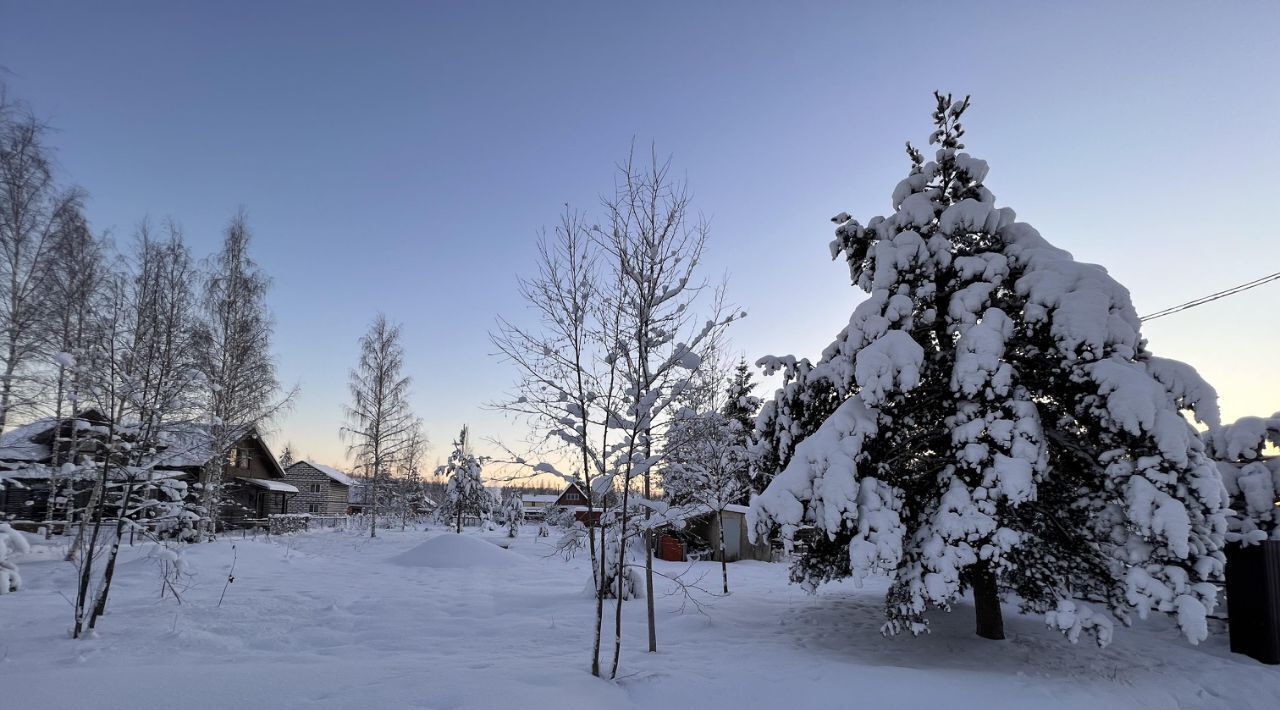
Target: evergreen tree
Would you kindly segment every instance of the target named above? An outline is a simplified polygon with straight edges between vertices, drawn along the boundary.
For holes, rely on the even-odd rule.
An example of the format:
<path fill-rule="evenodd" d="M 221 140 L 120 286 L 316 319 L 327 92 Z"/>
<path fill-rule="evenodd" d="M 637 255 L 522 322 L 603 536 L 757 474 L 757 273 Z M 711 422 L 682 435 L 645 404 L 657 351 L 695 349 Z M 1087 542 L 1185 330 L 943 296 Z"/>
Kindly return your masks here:
<path fill-rule="evenodd" d="M 295 462 L 295 456 L 292 450 L 291 443 L 286 442 L 279 456 L 279 463 L 282 468 L 287 468 Z"/>
<path fill-rule="evenodd" d="M 481 476 L 482 462 L 471 452 L 468 428 L 464 426 L 445 465 L 439 468 L 437 473 L 447 477 L 445 497 L 438 511 L 439 517 L 444 520 L 452 519 L 455 523 L 456 532 L 461 533 L 464 517 L 470 514 L 483 518 L 490 514 L 492 499 L 485 487 Z"/>
<path fill-rule="evenodd" d="M 752 508 L 756 533 L 778 526 L 787 538 L 803 525 L 817 529 L 793 569 L 793 578 L 807 585 L 882 571 L 892 574 L 884 633 L 924 632 L 929 608 L 947 609 L 972 589 L 982 637 L 1003 638 L 1000 597 L 1015 593 L 1024 611 L 1041 613 L 1072 640 L 1085 631 L 1106 644 L 1113 624 L 1106 615 L 1077 600 L 1095 600 L 1122 621 L 1154 611 L 1172 613 L 1190 641 L 1203 640 L 1222 570 L 1225 526 L 1223 482 L 1182 409 L 1216 425 L 1216 396 L 1189 366 L 1151 356 L 1127 291 L 1099 266 L 1079 263 L 995 203 L 985 185 L 987 164 L 963 152 L 961 118 L 969 102 L 937 94 L 933 161 L 908 144 L 911 171 L 892 193 L 893 214 L 862 225 L 841 213 L 831 253 L 847 260 L 853 283 L 869 294 L 818 363 L 765 357 L 766 372 L 784 369 L 784 386 L 761 412 L 757 466 L 778 473 Z"/>
<path fill-rule="evenodd" d="M 748 365 L 744 358 L 736 366 L 733 377 L 726 390 L 726 400 L 721 413 L 726 420 L 734 423 L 732 430 L 734 443 L 744 451 L 748 450 L 752 444 L 751 435 L 760 406 L 760 398 L 752 394 L 756 386 Z M 738 498 L 731 503 L 746 504 L 752 492 L 763 490 L 765 482 L 754 480 L 749 466 L 744 457 L 737 460 L 741 467 L 736 473 Z"/>
<path fill-rule="evenodd" d="M 735 369 L 733 377 L 727 387 L 727 398 L 721 413 L 727 418 L 739 422 L 742 426 L 742 431 L 749 432 L 754 428 L 756 416 L 760 406 L 760 398 L 751 395 L 757 385 L 753 381 L 753 375 L 745 359 L 739 361 Z"/>
<path fill-rule="evenodd" d="M 1267 539 L 1280 540 L 1280 510 L 1276 504 L 1280 487 L 1280 456 L 1268 456 L 1265 452 L 1267 445 L 1280 446 L 1280 411 L 1269 417 L 1244 417 L 1231 424 L 1215 429 L 1209 437 L 1210 454 L 1216 459 L 1235 514 L 1230 519 L 1230 537 L 1252 545 Z"/>

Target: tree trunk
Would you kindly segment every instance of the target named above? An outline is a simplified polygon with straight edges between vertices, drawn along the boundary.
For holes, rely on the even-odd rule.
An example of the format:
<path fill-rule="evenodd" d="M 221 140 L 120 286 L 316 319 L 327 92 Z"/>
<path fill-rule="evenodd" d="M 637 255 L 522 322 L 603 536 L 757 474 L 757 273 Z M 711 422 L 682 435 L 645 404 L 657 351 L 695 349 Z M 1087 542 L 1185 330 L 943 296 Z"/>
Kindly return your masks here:
<path fill-rule="evenodd" d="M 595 547 L 595 531 L 588 529 L 592 547 L 592 563 L 596 602 L 595 607 L 595 625 L 591 667 L 593 676 L 600 677 L 600 656 L 602 636 L 602 628 L 604 608 L 604 591 L 603 587 L 604 561 L 603 547 L 604 543 L 604 526 L 600 525 L 601 536 L 600 547 L 601 552 L 597 558 Z"/>
<path fill-rule="evenodd" d="M 653 545 L 652 530 L 647 528 L 647 524 L 652 514 L 652 508 L 646 504 L 645 509 L 646 530 L 642 533 L 645 546 L 645 568 L 646 608 L 648 639 L 648 651 L 652 653 L 657 651 L 656 624 L 653 573 Z M 651 500 L 650 470 L 647 468 L 644 475 L 644 490 L 646 501 Z M 651 453 L 650 447 L 646 445 L 646 459 Z M 651 433 L 646 430 L 646 442 Z"/>
<path fill-rule="evenodd" d="M 371 511 L 370 520 L 370 538 L 376 538 L 377 520 L 378 508 L 377 504 L 378 500 L 378 474 L 379 464 L 375 462 L 373 476 L 371 483 L 371 492 L 370 507 Z"/>
<path fill-rule="evenodd" d="M 617 583 L 614 627 L 615 625 L 614 652 L 610 675 L 610 679 L 616 679 L 620 659 L 622 626 L 623 576 L 626 570 L 626 542 L 627 526 L 629 515 L 629 493 L 632 485 L 629 476 L 624 478 L 619 537 L 618 566 L 615 573 Z M 633 460 L 634 445 L 628 452 L 627 461 Z"/>
<path fill-rule="evenodd" d="M 105 613 L 110 588 L 112 583 L 124 530 L 126 524 L 129 501 L 133 493 L 133 483 L 131 479 L 127 484 L 122 499 L 118 508 L 115 536 L 106 564 L 101 588 L 89 621 L 88 627 L 90 631 L 95 628 L 97 619 Z"/>
<path fill-rule="evenodd" d="M 972 573 L 971 583 L 975 606 L 976 624 L 976 632 L 979 637 L 994 640 L 1001 640 L 1005 639 L 1001 607 L 996 577 L 984 564 Z"/>
<path fill-rule="evenodd" d="M 727 595 L 729 591 L 727 573 L 727 563 L 724 533 L 723 514 L 723 509 L 716 512 L 719 531 L 719 546 L 720 558 L 722 569 L 723 593 Z"/>
<path fill-rule="evenodd" d="M 95 551 L 102 524 L 103 509 L 105 505 L 105 491 L 106 483 L 109 479 L 110 459 L 109 454 L 104 460 L 101 474 L 91 498 L 94 502 L 93 511 L 93 526 L 87 549 L 81 550 L 77 596 L 74 608 L 75 620 L 73 638 L 80 638 L 84 630 L 88 597 Z M 77 536 L 78 544 L 83 538 L 83 521 Z M 114 424 L 109 430 L 108 441 L 114 438 Z"/>
<path fill-rule="evenodd" d="M 12 384 L 15 368 L 13 364 L 16 357 L 15 348 L 9 347 L 9 359 L 5 369 L 3 381 L 0 384 L 0 433 L 3 433 L 6 427 L 8 418 L 8 412 L 12 396 Z"/>

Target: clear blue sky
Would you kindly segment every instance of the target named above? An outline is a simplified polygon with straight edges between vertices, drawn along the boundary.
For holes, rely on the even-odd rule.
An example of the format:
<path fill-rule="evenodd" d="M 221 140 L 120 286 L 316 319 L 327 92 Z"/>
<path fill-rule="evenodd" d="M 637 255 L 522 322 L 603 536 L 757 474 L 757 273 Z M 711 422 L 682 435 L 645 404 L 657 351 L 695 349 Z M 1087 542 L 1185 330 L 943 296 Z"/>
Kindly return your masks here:
<path fill-rule="evenodd" d="M 514 373 L 493 357 L 487 334 L 497 313 L 521 315 L 513 279 L 529 270 L 537 228 L 554 223 L 563 203 L 593 208 L 633 137 L 672 155 L 714 228 L 706 273 L 730 276 L 730 297 L 751 313 L 733 332 L 734 345 L 753 358 L 765 353 L 815 356 L 845 322 L 862 293 L 848 286 L 845 266 L 828 261 L 829 217 L 845 209 L 862 220 L 888 210 L 888 195 L 907 169 L 902 141 L 926 139 L 932 89 L 974 94 L 967 122 L 969 150 L 992 164 L 988 187 L 1054 243 L 1106 267 L 1131 289 L 1140 312 L 1149 312 L 1280 269 L 1274 169 L 1280 162 L 1279 3 L 881 3 L 877 10 L 846 3 L 412 3 L 226 2 L 35 3 L 0 0 L 0 63 L 12 91 L 52 122 L 64 174 L 89 190 L 92 222 L 124 239 L 143 216 L 180 220 L 196 253 L 212 252 L 227 219 L 242 205 L 249 211 L 259 260 L 276 278 L 271 298 L 282 379 L 302 384 L 302 395 L 275 437 L 322 461 L 341 465 L 344 450 L 337 433 L 357 339 L 378 309 L 404 323 L 417 403 L 439 457 L 464 421 L 480 435 L 516 433 L 501 415 L 481 409 L 508 387 Z M 1218 387 L 1228 417 L 1280 410 L 1275 361 L 1280 284 L 1152 323 L 1146 333 L 1155 352 L 1191 362 Z"/>

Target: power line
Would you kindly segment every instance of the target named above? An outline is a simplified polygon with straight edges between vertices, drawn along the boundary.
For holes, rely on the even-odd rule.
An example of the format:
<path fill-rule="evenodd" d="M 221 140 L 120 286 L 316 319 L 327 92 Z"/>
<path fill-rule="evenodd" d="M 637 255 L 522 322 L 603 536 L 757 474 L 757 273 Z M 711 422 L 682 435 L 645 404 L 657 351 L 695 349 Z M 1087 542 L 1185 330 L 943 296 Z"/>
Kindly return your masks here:
<path fill-rule="evenodd" d="M 1141 317 L 1140 321 L 1147 321 L 1173 314 L 1260 286 L 1271 281 L 1280 280 L 1280 271 L 1237 286 L 1215 293 L 1175 306 Z"/>

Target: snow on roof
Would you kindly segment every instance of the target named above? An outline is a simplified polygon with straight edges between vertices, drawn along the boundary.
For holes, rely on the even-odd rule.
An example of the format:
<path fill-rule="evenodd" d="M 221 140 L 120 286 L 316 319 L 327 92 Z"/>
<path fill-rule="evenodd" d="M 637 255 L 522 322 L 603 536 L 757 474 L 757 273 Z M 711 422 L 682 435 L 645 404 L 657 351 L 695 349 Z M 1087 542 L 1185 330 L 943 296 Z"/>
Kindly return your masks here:
<path fill-rule="evenodd" d="M 356 485 L 354 478 L 348 474 L 333 467 L 328 466 L 308 461 L 302 461 L 302 462 L 324 474 L 334 481 L 343 485 L 350 486 Z"/>
<path fill-rule="evenodd" d="M 35 461 L 49 457 L 51 453 L 48 445 L 38 443 L 32 440 L 35 436 L 48 430 L 53 426 L 54 422 L 53 418 L 43 418 L 5 431 L 0 437 L 0 460 L 13 461 Z"/>
<path fill-rule="evenodd" d="M 239 478 L 238 480 L 242 481 L 248 484 L 263 488 L 268 490 L 286 493 L 299 493 L 299 490 L 293 485 L 273 480 L 249 478 Z"/>
<path fill-rule="evenodd" d="M 166 422 L 156 434 L 156 455 L 144 461 L 149 467 L 178 469 L 200 467 L 217 457 L 211 424 L 198 422 Z M 0 460 L 12 463 L 25 462 L 47 462 L 52 456 L 51 446 L 36 439 L 50 439 L 57 419 L 53 417 L 46 417 L 12 429 L 0 435 Z M 72 419 L 77 430 L 88 431 L 104 436 L 108 432 L 104 427 L 93 423 L 101 416 L 94 412 L 85 412 Z M 257 438 L 254 426 L 247 426 L 227 437 L 237 443 L 248 435 Z M 116 432 L 121 435 L 137 434 L 136 422 L 118 424 Z M 268 466 L 283 474 L 274 458 L 269 456 Z M 81 417 L 94 417 L 93 422 Z M 32 473 L 26 477 L 38 477 Z"/>
<path fill-rule="evenodd" d="M 34 480 L 44 480 L 50 478 L 50 471 L 49 467 L 40 465 L 30 467 L 8 470 L 0 472 L 0 477 L 17 480 L 21 479 Z"/>
<path fill-rule="evenodd" d="M 521 497 L 522 502 L 527 503 L 550 503 L 554 502 L 560 497 L 559 494 L 522 494 Z"/>
<path fill-rule="evenodd" d="M 202 466 L 215 458 L 214 439 L 209 423 L 181 422 L 165 425 L 157 438 L 165 448 L 157 454 L 157 464 L 178 468 Z M 238 435 L 229 435 L 228 440 L 238 440 L 249 433 L 249 427 Z"/>

